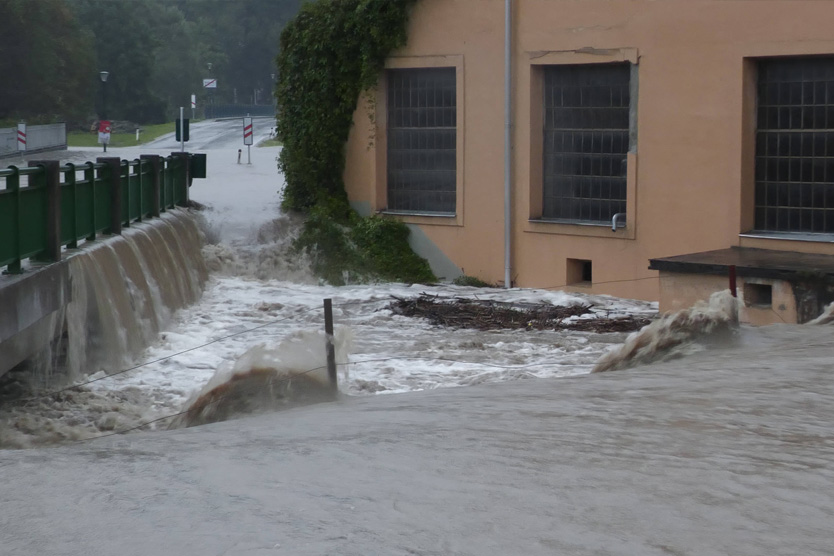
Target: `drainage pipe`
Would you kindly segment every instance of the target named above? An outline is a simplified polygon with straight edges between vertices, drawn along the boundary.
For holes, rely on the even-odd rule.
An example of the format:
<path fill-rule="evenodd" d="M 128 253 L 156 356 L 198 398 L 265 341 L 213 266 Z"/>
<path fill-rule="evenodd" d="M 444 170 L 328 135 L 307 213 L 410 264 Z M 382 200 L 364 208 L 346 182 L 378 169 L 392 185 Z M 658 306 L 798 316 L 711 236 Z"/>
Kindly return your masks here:
<path fill-rule="evenodd" d="M 504 280 L 506 289 L 510 289 L 512 285 L 512 255 L 511 251 L 512 231 L 511 163 L 512 98 L 512 51 L 511 47 L 512 15 L 512 0 L 505 0 L 505 121 L 504 154 L 504 204 L 505 236 L 505 275 Z"/>

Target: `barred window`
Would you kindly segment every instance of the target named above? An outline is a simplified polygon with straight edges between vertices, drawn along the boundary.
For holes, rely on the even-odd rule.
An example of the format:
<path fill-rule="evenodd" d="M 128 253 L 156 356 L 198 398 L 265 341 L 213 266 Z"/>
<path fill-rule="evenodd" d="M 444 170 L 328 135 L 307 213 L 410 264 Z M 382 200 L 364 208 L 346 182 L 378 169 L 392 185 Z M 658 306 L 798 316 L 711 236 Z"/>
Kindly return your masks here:
<path fill-rule="evenodd" d="M 455 214 L 456 206 L 456 68 L 428 68 L 424 69 L 396 69 L 388 71 L 387 112 L 387 179 L 388 211 L 439 214 Z"/>
<path fill-rule="evenodd" d="M 755 175 L 755 229 L 763 231 L 834 233 L 834 57 L 807 57 L 763 60 L 758 63 L 758 102 Z"/>
<path fill-rule="evenodd" d="M 548 219 L 595 223 L 610 222 L 613 214 L 626 212 L 627 170 L 627 155 L 630 144 L 631 65 L 627 63 L 610 64 L 560 65 L 544 67 L 544 103 L 543 194 L 542 217 Z"/>

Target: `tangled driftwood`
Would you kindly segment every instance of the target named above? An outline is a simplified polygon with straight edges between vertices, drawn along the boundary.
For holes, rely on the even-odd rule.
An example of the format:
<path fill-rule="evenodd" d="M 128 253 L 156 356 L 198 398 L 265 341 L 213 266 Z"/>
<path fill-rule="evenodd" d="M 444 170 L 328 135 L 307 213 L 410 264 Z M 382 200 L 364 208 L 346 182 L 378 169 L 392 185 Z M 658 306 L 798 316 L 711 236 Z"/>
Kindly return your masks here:
<path fill-rule="evenodd" d="M 614 317 L 584 316 L 593 314 L 592 305 L 577 305 L 559 306 L 544 304 L 522 304 L 460 298 L 444 298 L 423 294 L 415 298 L 405 299 L 396 297 L 388 307 L 394 313 L 402 316 L 427 318 L 432 325 L 459 328 L 468 328 L 482 330 L 517 329 L 534 330 L 571 330 L 597 332 L 628 332 L 637 330 L 650 323 L 648 318 L 630 316 Z M 570 317 L 585 317 L 576 319 Z"/>

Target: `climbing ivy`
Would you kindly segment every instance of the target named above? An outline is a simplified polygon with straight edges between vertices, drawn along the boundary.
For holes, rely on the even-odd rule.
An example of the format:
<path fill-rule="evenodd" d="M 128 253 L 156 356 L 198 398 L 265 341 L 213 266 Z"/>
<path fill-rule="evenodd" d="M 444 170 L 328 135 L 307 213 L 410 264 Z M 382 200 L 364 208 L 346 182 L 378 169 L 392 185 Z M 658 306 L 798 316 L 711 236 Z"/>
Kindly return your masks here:
<path fill-rule="evenodd" d="M 345 164 L 344 149 L 352 123 L 354 111 L 361 93 L 375 86 L 387 54 L 405 44 L 409 9 L 416 0 L 320 0 L 305 5 L 282 32 L 277 63 L 279 78 L 276 86 L 278 138 L 284 145 L 278 162 L 286 181 L 282 203 L 284 209 L 305 212 L 317 205 L 333 206 L 333 198 L 342 200 L 344 207 L 347 203 L 342 176 Z"/>
<path fill-rule="evenodd" d="M 318 0 L 304 5 L 296 17 L 282 32 L 277 63 L 279 77 L 276 87 L 277 109 L 277 138 L 284 144 L 278 162 L 286 182 L 281 205 L 286 210 L 308 215 L 303 231 L 295 246 L 312 256 L 315 269 L 323 279 L 335 284 L 343 283 L 346 279 L 416 281 L 425 282 L 435 280 L 426 261 L 413 253 L 407 243 L 409 229 L 400 222 L 380 217 L 360 218 L 349 206 L 344 184 L 345 147 L 353 121 L 353 115 L 361 94 L 375 87 L 387 55 L 405 44 L 410 8 L 417 0 Z"/>

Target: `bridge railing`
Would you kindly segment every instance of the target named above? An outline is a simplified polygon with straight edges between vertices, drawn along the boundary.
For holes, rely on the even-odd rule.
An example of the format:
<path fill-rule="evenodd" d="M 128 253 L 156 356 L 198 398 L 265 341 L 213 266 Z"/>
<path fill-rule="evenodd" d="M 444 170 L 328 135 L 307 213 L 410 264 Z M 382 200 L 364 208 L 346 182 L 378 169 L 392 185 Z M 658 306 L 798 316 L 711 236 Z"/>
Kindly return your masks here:
<path fill-rule="evenodd" d="M 188 206 L 192 156 L 188 153 L 174 153 L 168 157 L 145 155 L 131 161 L 114 158 L 98 158 L 96 162 L 60 165 L 58 161 L 30 161 L 28 167 L 11 166 L 0 172 L 0 268 L 6 267 L 5 273 L 19 273 L 22 269 L 21 262 L 27 258 L 44 262 L 60 261 L 62 247 L 77 248 L 80 240 L 94 240 L 98 234 L 121 234 L 123 228 L 152 217 L 177 206 Z"/>

